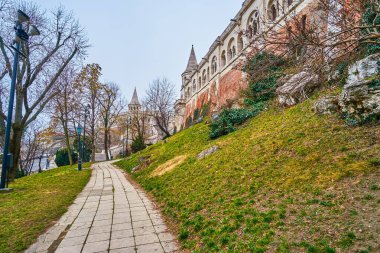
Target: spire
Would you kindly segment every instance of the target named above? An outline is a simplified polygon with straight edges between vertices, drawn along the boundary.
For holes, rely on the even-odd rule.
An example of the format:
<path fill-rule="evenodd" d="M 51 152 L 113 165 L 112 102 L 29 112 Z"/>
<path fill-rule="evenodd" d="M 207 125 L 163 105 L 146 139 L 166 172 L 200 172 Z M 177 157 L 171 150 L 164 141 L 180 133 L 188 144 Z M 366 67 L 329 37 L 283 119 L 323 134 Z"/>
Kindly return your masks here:
<path fill-rule="evenodd" d="M 129 104 L 132 105 L 140 105 L 140 104 L 137 93 L 136 88 L 137 87 L 135 87 L 133 95 L 131 100 Z"/>
<path fill-rule="evenodd" d="M 186 72 L 190 72 L 197 68 L 197 64 L 198 65 L 195 53 L 194 47 L 192 44 L 192 47 L 188 63 L 187 67 L 185 71 Z"/>

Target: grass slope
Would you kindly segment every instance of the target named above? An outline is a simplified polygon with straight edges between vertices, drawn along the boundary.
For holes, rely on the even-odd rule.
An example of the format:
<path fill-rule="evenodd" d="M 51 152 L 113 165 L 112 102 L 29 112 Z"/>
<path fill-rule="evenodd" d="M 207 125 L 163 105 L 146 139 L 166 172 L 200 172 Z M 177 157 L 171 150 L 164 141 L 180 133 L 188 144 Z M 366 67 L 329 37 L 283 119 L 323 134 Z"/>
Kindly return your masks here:
<path fill-rule="evenodd" d="M 177 134 L 165 141 L 155 145 L 125 160 L 118 162 L 119 166 L 130 172 L 137 181 L 156 198 L 167 218 L 172 221 L 182 243 L 182 248 L 196 252 L 379 252 L 380 184 L 380 126 L 350 127 L 334 116 L 316 116 L 311 109 L 313 100 L 285 110 L 271 108 L 250 121 L 241 129 L 233 133 L 213 141 L 208 138 L 209 129 L 206 124 L 199 124 Z M 160 165 L 180 155 L 187 155 L 187 159 L 173 170 L 159 177 L 152 177 L 152 172 Z M 152 162 L 147 168 L 132 174 L 131 169 L 137 165 L 142 156 L 150 156 Z M 218 145 L 220 150 L 202 160 L 197 160 L 197 154 L 214 145 Z"/>
<path fill-rule="evenodd" d="M 87 183 L 92 170 L 86 169 L 78 172 L 75 166 L 71 167 L 62 167 L 19 179 L 10 185 L 14 192 L 0 195 L 0 253 L 16 252 L 20 252 L 32 244 L 37 238 L 41 234 L 61 216 L 65 213 L 76 197 Z M 84 164 L 84 167 L 88 168 L 91 164 Z"/>

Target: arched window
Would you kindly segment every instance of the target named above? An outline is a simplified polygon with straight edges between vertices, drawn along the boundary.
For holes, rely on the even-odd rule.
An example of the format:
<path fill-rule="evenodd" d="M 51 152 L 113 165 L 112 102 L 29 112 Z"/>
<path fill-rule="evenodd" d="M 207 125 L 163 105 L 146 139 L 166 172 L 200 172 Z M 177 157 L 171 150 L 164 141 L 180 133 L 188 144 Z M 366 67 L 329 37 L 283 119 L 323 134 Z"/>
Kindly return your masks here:
<path fill-rule="evenodd" d="M 211 68 L 211 74 L 215 74 L 216 73 L 218 68 L 217 63 L 217 58 L 215 55 L 212 59 Z"/>
<path fill-rule="evenodd" d="M 259 13 L 256 9 L 255 11 L 253 11 L 249 19 L 248 20 L 248 33 L 249 37 L 251 37 L 257 35 L 258 35 L 260 27 Z"/>
<path fill-rule="evenodd" d="M 191 90 L 190 87 L 188 87 L 186 95 L 186 99 L 190 98 L 191 94 Z"/>
<path fill-rule="evenodd" d="M 193 83 L 193 92 L 196 92 L 196 87 L 197 89 L 196 85 L 196 81 L 194 78 Z"/>
<path fill-rule="evenodd" d="M 211 80 L 210 79 L 210 67 L 208 67 L 207 70 L 207 81 Z"/>
<path fill-rule="evenodd" d="M 202 84 L 205 85 L 207 80 L 206 70 L 203 70 L 202 75 Z"/>
<path fill-rule="evenodd" d="M 224 67 L 226 64 L 226 53 L 224 50 L 221 55 L 221 67 Z"/>
<path fill-rule="evenodd" d="M 238 36 L 238 41 L 237 48 L 238 52 L 241 52 L 244 46 L 243 38 L 241 32 Z"/>
<path fill-rule="evenodd" d="M 273 0 L 269 2 L 268 9 L 268 19 L 271 21 L 275 21 L 277 19 L 278 15 L 278 10 L 277 1 L 275 0 Z"/>
<path fill-rule="evenodd" d="M 202 85 L 202 80 L 200 76 L 198 79 L 198 89 L 201 89 Z"/>
<path fill-rule="evenodd" d="M 229 41 L 228 48 L 228 61 L 229 61 L 235 57 L 236 56 L 236 52 L 235 39 L 233 38 Z"/>

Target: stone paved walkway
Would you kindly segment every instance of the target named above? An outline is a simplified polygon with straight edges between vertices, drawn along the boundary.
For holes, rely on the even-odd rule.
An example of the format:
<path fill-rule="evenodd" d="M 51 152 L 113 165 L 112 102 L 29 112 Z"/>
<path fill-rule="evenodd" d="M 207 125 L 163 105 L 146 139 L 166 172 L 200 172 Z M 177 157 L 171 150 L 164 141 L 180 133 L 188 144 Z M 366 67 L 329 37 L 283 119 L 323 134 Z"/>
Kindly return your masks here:
<path fill-rule="evenodd" d="M 135 188 L 125 177 L 122 172 L 109 163 L 109 162 L 94 164 L 91 178 L 88 184 L 59 222 L 38 239 L 37 243 L 31 246 L 26 252 L 86 253 L 97 252 L 144 252 L 148 253 L 157 252 L 179 252 L 175 239 L 168 231 L 159 213 L 143 192 Z"/>

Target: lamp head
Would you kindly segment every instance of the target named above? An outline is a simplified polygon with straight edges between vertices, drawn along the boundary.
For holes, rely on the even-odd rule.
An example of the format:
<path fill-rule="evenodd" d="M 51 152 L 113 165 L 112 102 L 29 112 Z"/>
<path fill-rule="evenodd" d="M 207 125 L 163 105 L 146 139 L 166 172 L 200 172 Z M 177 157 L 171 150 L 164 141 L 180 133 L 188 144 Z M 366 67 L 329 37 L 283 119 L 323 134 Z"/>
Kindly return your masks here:
<path fill-rule="evenodd" d="M 17 21 L 21 23 L 24 23 L 30 21 L 30 17 L 22 11 L 20 10 L 18 10 L 17 13 Z"/>
<path fill-rule="evenodd" d="M 32 25 L 30 27 L 29 34 L 28 32 L 29 36 L 36 36 L 40 35 L 40 32 L 36 26 Z"/>
<path fill-rule="evenodd" d="M 77 133 L 80 135 L 82 131 L 82 128 L 79 124 L 77 128 Z"/>

